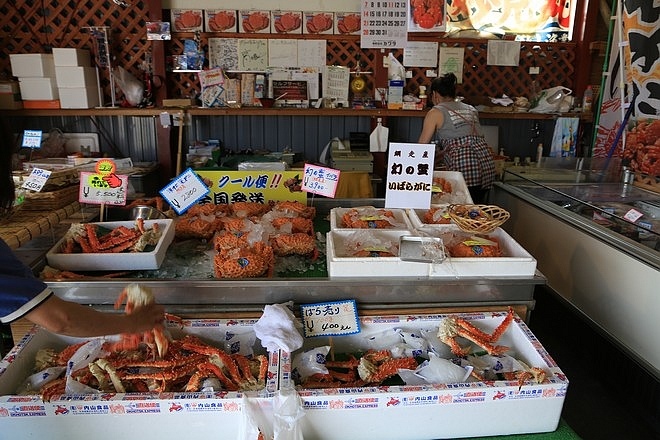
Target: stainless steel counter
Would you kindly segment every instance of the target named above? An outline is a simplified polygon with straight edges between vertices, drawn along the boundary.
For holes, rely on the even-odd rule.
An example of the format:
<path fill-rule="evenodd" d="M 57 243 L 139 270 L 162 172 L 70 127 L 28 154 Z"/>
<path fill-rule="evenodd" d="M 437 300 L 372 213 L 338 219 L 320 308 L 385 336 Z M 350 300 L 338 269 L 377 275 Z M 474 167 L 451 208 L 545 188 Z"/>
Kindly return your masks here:
<path fill-rule="evenodd" d="M 450 307 L 470 307 L 516 305 L 525 305 L 529 313 L 534 307 L 534 290 L 536 286 L 545 284 L 546 278 L 538 271 L 534 277 L 427 279 L 406 277 L 402 272 L 401 277 L 331 279 L 327 277 L 252 279 L 237 280 L 124 278 L 118 279 L 99 278 L 93 279 L 48 281 L 49 285 L 60 297 L 81 303 L 94 305 L 100 308 L 110 308 L 122 288 L 129 282 L 138 282 L 152 287 L 155 291 L 159 302 L 166 304 L 168 311 L 175 313 L 221 312 L 232 311 L 259 311 L 263 309 L 263 305 L 291 301 L 298 303 L 308 303 L 350 298 L 356 299 L 362 309 Z M 384 199 L 352 199 L 338 200 L 317 198 L 313 202 L 319 216 L 326 216 L 332 207 L 373 206 L 384 206 Z M 44 265 L 43 260 L 34 265 Z"/>

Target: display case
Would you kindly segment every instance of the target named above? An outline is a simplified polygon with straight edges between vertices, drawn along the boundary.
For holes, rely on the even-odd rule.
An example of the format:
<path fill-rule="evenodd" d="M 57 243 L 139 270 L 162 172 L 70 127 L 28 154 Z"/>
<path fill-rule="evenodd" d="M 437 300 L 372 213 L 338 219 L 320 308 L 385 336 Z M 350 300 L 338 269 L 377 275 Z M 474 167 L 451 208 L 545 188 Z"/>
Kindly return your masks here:
<path fill-rule="evenodd" d="M 660 332 L 660 324 L 656 316 L 660 310 L 660 292 L 657 287 L 660 282 L 660 195 L 656 192 L 638 187 L 628 181 L 624 181 L 616 170 L 599 171 L 575 169 L 519 168 L 505 171 L 503 181 L 496 184 L 491 201 L 509 211 L 512 218 L 503 227 L 538 260 L 538 269 L 546 275 L 549 286 L 621 348 L 639 362 L 655 377 L 660 377 L 660 347 L 649 336 Z"/>

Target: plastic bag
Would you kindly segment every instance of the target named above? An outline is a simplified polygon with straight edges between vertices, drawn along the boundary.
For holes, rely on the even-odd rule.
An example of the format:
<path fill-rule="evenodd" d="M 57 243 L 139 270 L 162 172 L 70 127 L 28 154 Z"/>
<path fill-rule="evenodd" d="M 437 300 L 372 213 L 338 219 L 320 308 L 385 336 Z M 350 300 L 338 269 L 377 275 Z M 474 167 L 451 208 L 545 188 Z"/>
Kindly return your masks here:
<path fill-rule="evenodd" d="M 530 112 L 541 113 L 553 113 L 558 112 L 563 101 L 566 96 L 571 95 L 572 90 L 562 86 L 558 86 L 542 90 L 539 94 L 533 105 L 529 110 Z"/>
<path fill-rule="evenodd" d="M 132 106 L 138 106 L 143 101 L 144 87 L 143 83 L 126 70 L 120 66 L 119 66 L 114 69 L 114 75 L 116 83 L 123 93 L 127 103 Z"/>

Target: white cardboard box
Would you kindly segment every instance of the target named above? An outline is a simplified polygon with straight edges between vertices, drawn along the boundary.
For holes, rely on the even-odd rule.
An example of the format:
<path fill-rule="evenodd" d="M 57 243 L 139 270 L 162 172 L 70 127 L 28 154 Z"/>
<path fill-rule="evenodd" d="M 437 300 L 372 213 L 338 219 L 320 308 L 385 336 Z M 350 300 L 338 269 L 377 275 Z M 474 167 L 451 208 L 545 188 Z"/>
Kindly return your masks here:
<path fill-rule="evenodd" d="M 240 10 L 238 18 L 239 33 L 270 33 L 271 25 L 270 14 L 271 16 L 270 10 Z"/>
<path fill-rule="evenodd" d="M 270 32 L 274 34 L 301 34 L 303 30 L 303 15 L 302 11 L 291 11 L 275 10 L 271 12 L 271 28 Z"/>
<path fill-rule="evenodd" d="M 56 76 L 56 80 L 58 88 L 73 88 L 96 87 L 97 83 L 97 78 L 96 69 L 93 67 L 71 66 L 55 66 Z"/>
<path fill-rule="evenodd" d="M 115 253 L 85 253 L 67 254 L 59 251 L 66 238 L 65 236 L 48 251 L 46 258 L 49 265 L 55 268 L 63 270 L 98 271 L 123 270 L 146 270 L 159 268 L 165 257 L 166 252 L 174 237 L 174 225 L 172 219 L 161 219 L 157 220 L 145 220 L 145 229 L 151 229 L 154 223 L 158 223 L 163 232 L 156 247 L 151 252 Z M 135 221 L 124 221 L 122 222 L 100 222 L 95 224 L 103 228 L 112 229 L 122 226 L 129 228 L 135 228 Z"/>
<path fill-rule="evenodd" d="M 34 368 L 34 356 L 39 349 L 51 347 L 59 350 L 85 339 L 60 336 L 35 327 L 7 355 L 0 363 L 0 421 L 3 438 L 15 440 L 40 439 L 65 440 L 111 440 L 136 438 L 147 440 L 158 440 L 174 438 L 208 438 L 232 440 L 238 439 L 247 422 L 244 405 L 246 401 L 259 406 L 270 406 L 269 393 L 277 388 L 278 354 L 269 355 L 269 370 L 266 389 L 261 392 L 237 392 L 225 391 L 192 393 L 184 392 L 142 393 L 107 393 L 66 395 L 46 403 L 37 395 L 16 396 L 16 390 Z M 196 335 L 219 348 L 224 348 L 226 335 L 231 332 L 254 334 L 253 327 L 256 320 L 246 319 L 198 319 L 184 321 L 183 330 L 173 326 L 169 329 L 175 338 L 181 337 L 183 333 Z M 253 351 L 258 354 L 266 354 L 257 339 Z"/>
<path fill-rule="evenodd" d="M 19 84 L 22 100 L 59 100 L 59 94 L 55 77 L 21 77 L 19 80 Z"/>
<path fill-rule="evenodd" d="M 408 440 L 451 438 L 550 432 L 557 429 L 569 382 L 566 376 L 525 324 L 517 316 L 496 344 L 510 346 L 509 353 L 532 367 L 543 368 L 549 377 L 541 384 L 526 382 L 521 388 L 516 381 L 497 380 L 485 382 L 471 380 L 459 383 L 328 389 L 298 389 L 306 415 L 300 420 L 304 439 L 327 440 L 342 438 L 359 438 L 363 440 Z M 395 329 L 411 332 L 428 331 L 434 335 L 441 320 L 451 315 L 412 315 L 408 316 L 378 316 L 361 318 L 361 333 L 333 338 L 319 337 L 305 339 L 304 349 L 327 345 L 332 346 L 336 353 L 353 353 L 371 348 L 391 350 L 391 346 L 376 346 L 375 340 L 385 332 Z M 490 334 L 502 320 L 506 312 L 468 313 L 458 315 Z M 292 355 L 282 352 L 280 362 L 283 371 L 291 372 Z M 283 377 L 283 386 L 288 386 L 286 380 L 292 378 L 289 374 Z M 461 345 L 467 345 L 467 341 L 461 339 Z"/>
<path fill-rule="evenodd" d="M 375 238 L 381 243 L 395 243 L 397 247 L 401 236 L 410 234 L 410 231 L 398 230 L 348 230 L 344 229 L 331 231 L 327 234 L 326 247 L 326 254 L 328 275 L 332 278 L 345 277 L 417 277 L 428 278 L 429 264 L 402 260 L 397 256 L 393 257 L 359 257 L 351 256 L 350 243 L 365 233 Z"/>
<path fill-rule="evenodd" d="M 93 86 L 83 87 L 73 87 L 59 88 L 60 102 L 61 108 L 92 108 L 100 106 L 99 88 L 94 85 Z"/>
<path fill-rule="evenodd" d="M 203 9 L 171 9 L 171 23 L 173 32 L 203 32 Z"/>
<path fill-rule="evenodd" d="M 335 12 L 335 24 L 334 33 L 338 35 L 359 35 L 361 27 L 361 16 L 360 12 Z"/>
<path fill-rule="evenodd" d="M 55 77 L 54 59 L 52 54 L 10 54 L 10 60 L 12 71 L 12 75 L 19 78 L 50 77 Z"/>
<path fill-rule="evenodd" d="M 334 34 L 334 12 L 320 11 L 303 11 L 303 34 Z"/>
<path fill-rule="evenodd" d="M 206 32 L 216 32 L 233 33 L 237 32 L 238 27 L 237 18 L 237 10 L 221 9 L 208 9 L 204 11 L 205 21 L 205 28 Z"/>
<path fill-rule="evenodd" d="M 54 66 L 82 66 L 86 67 L 91 66 L 91 58 L 89 50 L 72 48 L 53 48 Z"/>
<path fill-rule="evenodd" d="M 376 208 L 368 206 L 362 206 L 364 207 L 346 208 L 339 207 L 331 209 L 330 220 L 331 230 L 344 229 L 356 229 L 343 223 L 342 216 L 354 208 L 359 213 L 363 213 L 363 219 L 366 221 L 385 218 L 381 215 L 375 216 L 371 215 L 376 209 L 380 211 L 384 210 L 384 208 Z M 391 227 L 386 229 L 395 230 L 402 230 L 409 231 L 413 229 L 413 227 L 404 209 L 386 209 L 393 213 L 393 217 L 388 219 Z"/>

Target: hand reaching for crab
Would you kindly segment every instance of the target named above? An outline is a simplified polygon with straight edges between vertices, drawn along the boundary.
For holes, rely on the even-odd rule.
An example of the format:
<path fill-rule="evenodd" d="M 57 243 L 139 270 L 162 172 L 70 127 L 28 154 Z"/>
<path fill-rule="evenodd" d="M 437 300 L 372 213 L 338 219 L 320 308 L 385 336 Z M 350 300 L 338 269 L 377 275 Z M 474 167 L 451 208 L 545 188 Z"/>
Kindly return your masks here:
<path fill-rule="evenodd" d="M 136 307 L 130 314 L 125 314 L 126 327 L 122 332 L 129 333 L 140 333 L 151 330 L 155 328 L 162 328 L 165 317 L 165 310 L 162 305 L 155 303 L 151 303 Z"/>

